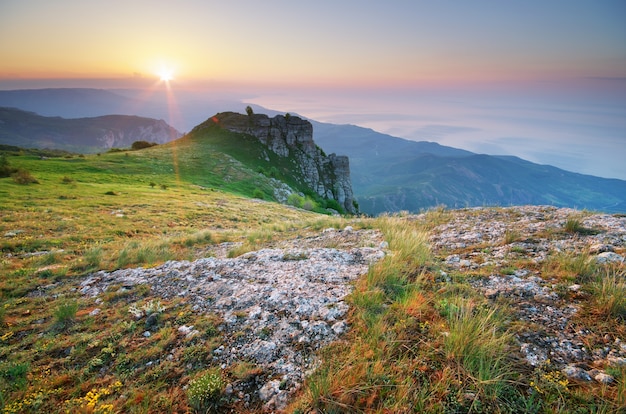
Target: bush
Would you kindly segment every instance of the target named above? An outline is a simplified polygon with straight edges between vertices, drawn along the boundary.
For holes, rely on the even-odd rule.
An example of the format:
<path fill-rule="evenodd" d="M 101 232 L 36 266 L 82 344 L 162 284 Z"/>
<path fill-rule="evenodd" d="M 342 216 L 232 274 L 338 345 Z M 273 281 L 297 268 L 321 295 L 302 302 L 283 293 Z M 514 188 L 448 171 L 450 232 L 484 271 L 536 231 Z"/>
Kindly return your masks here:
<path fill-rule="evenodd" d="M 16 169 L 11 167 L 9 164 L 8 160 L 4 154 L 0 156 L 0 177 L 9 177 L 14 173 L 18 170 Z"/>
<path fill-rule="evenodd" d="M 326 202 L 326 208 L 334 210 L 341 214 L 344 213 L 344 210 L 337 200 L 333 199 L 327 199 Z"/>
<path fill-rule="evenodd" d="M 290 194 L 287 200 L 287 204 L 300 208 L 301 208 L 304 202 L 304 198 L 296 193 L 291 193 L 293 194 Z"/>
<path fill-rule="evenodd" d="M 18 170 L 11 175 L 11 176 L 16 183 L 20 184 L 25 185 L 33 183 L 38 183 L 37 179 L 33 177 L 29 171 L 22 169 L 18 169 Z"/>
<path fill-rule="evenodd" d="M 261 189 L 256 188 L 253 192 L 253 198 L 259 199 L 263 200 L 264 198 L 264 194 Z"/>
<path fill-rule="evenodd" d="M 317 206 L 315 202 L 311 199 L 308 198 L 303 202 L 302 207 L 303 209 L 309 211 L 313 211 Z"/>
<path fill-rule="evenodd" d="M 78 308 L 78 303 L 75 301 L 68 301 L 70 302 L 65 302 L 58 306 L 54 313 L 58 327 L 61 329 L 64 329 L 70 326 L 74 322 Z"/>
<path fill-rule="evenodd" d="M 218 408 L 221 402 L 222 393 L 225 385 L 220 373 L 217 369 L 212 369 L 190 382 L 187 391 L 187 395 L 189 403 L 194 412 L 201 413 L 209 412 Z"/>
<path fill-rule="evenodd" d="M 134 150 L 138 150 L 151 147 L 158 145 L 158 144 L 151 142 L 144 141 L 140 140 L 141 141 L 136 141 L 131 144 L 131 149 Z"/>

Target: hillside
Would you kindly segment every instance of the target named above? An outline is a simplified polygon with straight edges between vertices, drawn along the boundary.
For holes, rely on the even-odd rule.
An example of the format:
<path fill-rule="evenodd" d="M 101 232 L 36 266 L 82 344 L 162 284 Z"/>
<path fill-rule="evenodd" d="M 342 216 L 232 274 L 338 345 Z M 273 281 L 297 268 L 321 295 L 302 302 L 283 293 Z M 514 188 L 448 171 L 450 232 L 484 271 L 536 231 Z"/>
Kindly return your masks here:
<path fill-rule="evenodd" d="M 414 142 L 379 133 L 365 128 L 316 123 L 316 138 L 320 146 L 329 151 L 340 151 L 350 157 L 354 192 L 362 211 L 371 214 L 376 214 L 386 211 L 411 211 L 415 212 L 439 205 L 445 205 L 453 208 L 477 206 L 503 206 L 527 204 L 589 209 L 608 212 L 626 212 L 626 181 L 589 176 L 565 171 L 554 167 L 532 163 L 513 156 L 493 156 L 473 153 L 428 142 Z"/>
<path fill-rule="evenodd" d="M 305 194 L 325 203 L 332 201 L 336 209 L 354 214 L 358 209 L 353 197 L 351 183 L 349 161 L 347 157 L 334 154 L 327 155 L 316 144 L 313 139 L 313 128 L 310 122 L 295 116 L 279 115 L 271 118 L 263 114 L 252 114 L 244 115 L 233 112 L 218 113 L 193 129 L 188 136 L 197 141 L 219 145 L 215 148 L 240 160 L 258 171 L 280 178 Z M 224 135 L 225 131 L 232 133 Z"/>
<path fill-rule="evenodd" d="M 210 146 L 231 146 L 231 152 L 250 136 L 222 129 L 213 139 L 206 127 L 201 133 L 142 151 L 42 158 L 25 152 L 8 153 L 9 165 L 29 171 L 38 183 L 20 184 L 9 177 L 0 178 L 1 243 L 0 318 L 0 405 L 4 412 L 207 412 L 257 413 L 283 410 L 288 413 L 319 412 L 595 412 L 618 413 L 626 404 L 625 298 L 624 269 L 626 218 L 550 207 L 485 208 L 454 210 L 437 209 L 418 215 L 384 216 L 376 219 L 331 217 L 231 193 L 254 175 L 242 163 L 222 152 L 209 151 Z M 215 185 L 198 185 L 201 178 Z"/>
<path fill-rule="evenodd" d="M 134 141 L 143 141 L 155 143 L 164 143 L 180 137 L 180 133 L 168 125 L 165 121 L 126 115 L 110 115 L 87 118 L 66 119 L 58 117 L 45 117 L 33 113 L 11 108 L 1 107 L 0 112 L 0 144 L 19 146 L 25 148 L 40 148 L 59 149 L 76 152 L 93 153 L 113 148 L 129 148 Z"/>

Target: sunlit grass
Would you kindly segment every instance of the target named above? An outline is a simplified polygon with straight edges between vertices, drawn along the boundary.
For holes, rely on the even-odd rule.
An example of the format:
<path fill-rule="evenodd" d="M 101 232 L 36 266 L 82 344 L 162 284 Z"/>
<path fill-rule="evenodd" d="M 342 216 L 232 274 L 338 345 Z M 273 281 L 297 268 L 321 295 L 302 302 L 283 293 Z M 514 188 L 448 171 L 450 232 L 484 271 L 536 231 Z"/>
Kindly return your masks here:
<path fill-rule="evenodd" d="M 590 289 L 593 295 L 593 300 L 594 304 L 593 311 L 607 319 L 616 319 L 626 321 L 626 271 L 623 266 L 614 266 L 606 268 L 599 272 L 595 280 L 590 283 Z"/>

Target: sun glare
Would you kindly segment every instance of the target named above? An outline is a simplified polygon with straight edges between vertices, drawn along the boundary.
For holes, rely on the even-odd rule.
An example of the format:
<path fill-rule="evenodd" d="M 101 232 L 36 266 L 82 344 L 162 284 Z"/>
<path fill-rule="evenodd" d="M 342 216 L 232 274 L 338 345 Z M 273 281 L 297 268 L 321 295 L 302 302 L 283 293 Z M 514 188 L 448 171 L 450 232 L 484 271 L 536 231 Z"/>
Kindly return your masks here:
<path fill-rule="evenodd" d="M 161 68 L 157 73 L 157 74 L 161 80 L 161 82 L 168 82 L 174 79 L 174 72 L 169 68 L 165 67 L 161 67 Z"/>
<path fill-rule="evenodd" d="M 160 80 L 164 82 L 168 82 L 173 79 L 173 74 L 171 70 L 165 69 L 161 69 L 161 70 L 158 74 L 160 78 Z"/>

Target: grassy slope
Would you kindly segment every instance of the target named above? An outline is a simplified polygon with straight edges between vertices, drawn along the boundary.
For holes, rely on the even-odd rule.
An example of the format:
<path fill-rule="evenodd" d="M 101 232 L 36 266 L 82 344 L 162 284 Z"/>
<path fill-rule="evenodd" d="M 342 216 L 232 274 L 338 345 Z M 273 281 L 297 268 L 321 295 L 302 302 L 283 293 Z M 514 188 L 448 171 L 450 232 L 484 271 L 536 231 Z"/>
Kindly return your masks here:
<path fill-rule="evenodd" d="M 133 153 L 42 160 L 28 155 L 9 157 L 12 166 L 27 168 L 40 184 L 18 185 L 9 178 L 0 179 L 0 233 L 3 237 L 0 288 L 0 404 L 5 412 L 183 412 L 189 408 L 183 386 L 211 366 L 212 349 L 219 345 L 216 317 L 198 316 L 181 298 L 163 302 L 166 309 L 160 316 L 160 329 L 149 338 L 142 337 L 144 327 L 129 317 L 129 305 L 145 306 L 152 298 L 148 289 L 112 287 L 99 305 L 84 299 L 65 282 L 96 269 L 154 265 L 169 259 L 191 259 L 207 255 L 207 249 L 221 241 L 244 241 L 249 249 L 282 238 L 290 238 L 330 226 L 344 226 L 344 221 L 264 202 L 254 202 L 213 187 L 241 189 L 250 172 L 228 157 L 204 160 L 185 150 L 186 142 L 179 142 L 176 148 L 159 147 Z M 449 219 L 445 210 L 431 211 L 422 225 L 402 217 L 353 220 L 350 225 L 381 228 L 392 253 L 358 281 L 352 297 L 351 330 L 347 337 L 324 351 L 324 363 L 288 411 L 297 412 L 441 412 L 555 412 L 583 407 L 601 412 L 615 412 L 626 403 L 623 369 L 617 384 L 593 387 L 563 386 L 545 378 L 540 392 L 534 391 L 529 382 L 551 373 L 521 371 L 506 355 L 511 342 L 510 319 L 505 308 L 486 308 L 484 297 L 474 295 L 461 277 L 443 285 L 438 281 L 437 260 L 430 251 L 426 239 L 431 228 Z M 243 363 L 221 373 L 229 381 L 239 381 L 258 374 L 256 367 Z M 202 333 L 190 341 L 180 337 L 174 328 L 182 324 L 192 325 Z M 176 354 L 173 362 L 161 358 L 165 352 Z M 214 175 L 212 171 L 232 177 L 227 180 Z M 97 308 L 101 311 L 97 319 L 89 314 Z M 605 329 L 616 329 L 617 319 Z"/>
<path fill-rule="evenodd" d="M 222 241 L 244 242 L 249 250 L 259 243 L 289 236 L 325 217 L 273 203 L 247 199 L 219 189 L 203 187 L 193 183 L 193 177 L 206 179 L 202 183 L 243 192 L 239 179 L 248 179 L 254 175 L 230 158 L 214 154 L 217 172 L 228 170 L 229 179 L 210 177 L 214 172 L 176 167 L 174 151 L 157 148 L 140 152 L 104 154 L 99 156 L 42 159 L 27 155 L 9 157 L 9 165 L 29 170 L 39 184 L 19 185 L 10 178 L 0 178 L 0 229 L 2 254 L 0 289 L 0 404 L 8 412 L 162 412 L 187 410 L 187 403 L 182 386 L 210 361 L 212 339 L 216 334 L 216 319 L 197 316 L 182 300 L 169 301 L 161 318 L 163 328 L 149 339 L 142 338 L 143 329 L 129 318 L 128 307 L 135 302 L 139 306 L 148 302 L 149 291 L 141 288 L 128 291 L 115 286 L 98 307 L 101 312 L 97 326 L 89 313 L 95 309 L 67 284 L 69 280 L 95 270 L 134 266 L 152 266 L 168 260 L 192 259 L 206 256 L 208 248 Z M 173 327 L 185 323 L 196 326 L 204 334 L 197 340 L 181 343 Z M 175 348 L 179 350 L 180 364 L 168 363 L 147 370 L 146 363 Z"/>

